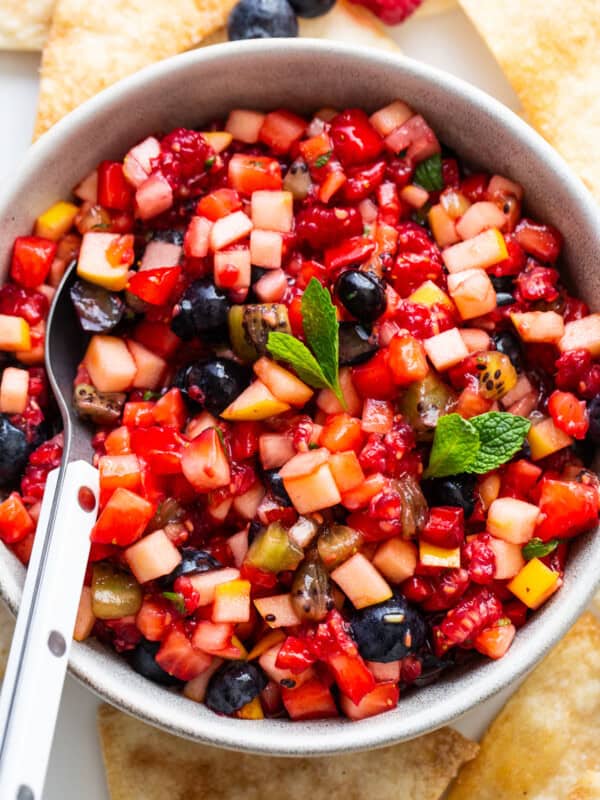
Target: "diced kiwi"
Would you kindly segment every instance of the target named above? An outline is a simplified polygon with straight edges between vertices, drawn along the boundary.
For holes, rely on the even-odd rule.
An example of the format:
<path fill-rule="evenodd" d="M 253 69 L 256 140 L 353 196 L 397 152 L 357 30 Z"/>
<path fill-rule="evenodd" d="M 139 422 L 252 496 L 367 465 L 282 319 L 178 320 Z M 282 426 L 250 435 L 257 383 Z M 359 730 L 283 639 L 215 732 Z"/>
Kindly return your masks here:
<path fill-rule="evenodd" d="M 291 333 L 287 307 L 283 304 L 271 303 L 273 304 L 254 304 L 233 306 L 230 310 L 228 318 L 230 341 L 236 355 L 244 361 L 253 361 L 267 353 L 267 344 L 269 333 L 276 332 Z"/>
<path fill-rule="evenodd" d="M 78 416 L 99 425 L 110 425 L 118 422 L 127 398 L 126 393 L 100 393 L 92 384 L 80 384 L 75 387 L 73 397 L 73 405 Z"/>
<path fill-rule="evenodd" d="M 306 198 L 310 192 L 312 186 L 312 182 L 308 167 L 306 163 L 298 157 L 291 165 L 284 178 L 283 185 L 283 189 L 292 193 L 295 200 L 302 200 Z"/>
<path fill-rule="evenodd" d="M 315 547 L 307 555 L 298 568 L 295 573 L 291 591 L 291 601 L 298 616 L 302 619 L 318 622 L 324 619 L 334 606 L 331 583 L 327 571 Z"/>
<path fill-rule="evenodd" d="M 107 563 L 96 563 L 93 568 L 91 589 L 92 595 L 92 608 L 94 615 L 100 619 L 116 619 L 126 616 L 136 614 L 142 604 L 142 590 L 136 579 L 130 574 L 122 571 Z"/>
<path fill-rule="evenodd" d="M 304 555 L 303 550 L 291 541 L 285 528 L 280 523 L 276 522 L 270 524 L 258 534 L 252 543 L 247 554 L 247 560 L 254 566 L 259 569 L 275 573 L 286 570 L 293 570 L 298 566 Z"/>
<path fill-rule="evenodd" d="M 446 384 L 434 373 L 430 371 L 422 381 L 416 381 L 409 386 L 400 400 L 399 405 L 399 410 L 413 428 L 419 441 L 427 441 L 432 439 L 439 417 L 449 412 L 456 402 L 456 396 L 452 389 Z"/>

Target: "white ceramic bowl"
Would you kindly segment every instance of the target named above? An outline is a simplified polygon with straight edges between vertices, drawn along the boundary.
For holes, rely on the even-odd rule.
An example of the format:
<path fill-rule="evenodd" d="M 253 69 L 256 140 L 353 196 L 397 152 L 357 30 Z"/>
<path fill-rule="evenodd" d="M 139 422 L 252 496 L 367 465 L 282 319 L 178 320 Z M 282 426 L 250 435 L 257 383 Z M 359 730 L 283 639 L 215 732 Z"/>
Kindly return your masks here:
<path fill-rule="evenodd" d="M 16 180 L 0 201 L 0 267 L 6 276 L 13 237 L 28 232 L 38 214 L 62 197 L 103 158 L 122 157 L 129 147 L 153 131 L 167 131 L 178 125 L 196 126 L 238 107 L 269 109 L 281 107 L 308 113 L 324 106 L 376 108 L 400 97 L 424 114 L 443 141 L 468 162 L 509 176 L 524 185 L 528 205 L 537 218 L 555 224 L 566 237 L 562 263 L 579 295 L 597 309 L 600 220 L 594 201 L 556 153 L 512 112 L 480 91 L 450 76 L 403 57 L 326 42 L 284 39 L 234 43 L 190 52 L 146 69 L 102 93 L 68 116 L 31 148 Z M 567 630 L 590 599 L 600 577 L 600 537 L 591 534 L 580 538 L 573 548 L 562 589 L 520 632 L 506 658 L 453 672 L 435 684 L 402 698 L 397 710 L 359 722 L 336 720 L 295 723 L 279 720 L 243 721 L 216 716 L 204 706 L 153 684 L 131 670 L 124 660 L 95 641 L 74 645 L 69 668 L 79 680 L 108 701 L 146 721 L 177 734 L 222 747 L 277 755 L 306 755 L 344 752 L 381 746 L 426 733 L 460 716 L 528 671 Z M 0 592 L 14 611 L 19 606 L 24 570 L 8 550 L 0 546 Z"/>

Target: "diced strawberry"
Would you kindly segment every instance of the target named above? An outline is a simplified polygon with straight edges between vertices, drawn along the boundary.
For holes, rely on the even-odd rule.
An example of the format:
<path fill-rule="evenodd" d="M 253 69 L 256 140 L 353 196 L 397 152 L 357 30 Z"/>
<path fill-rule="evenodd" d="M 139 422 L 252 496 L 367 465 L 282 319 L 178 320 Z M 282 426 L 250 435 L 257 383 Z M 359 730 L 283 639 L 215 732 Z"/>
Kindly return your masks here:
<path fill-rule="evenodd" d="M 33 289 L 44 283 L 49 272 L 58 247 L 56 242 L 37 236 L 23 236 L 15 238 L 10 273 L 13 280 L 22 287 Z"/>
<path fill-rule="evenodd" d="M 299 140 L 306 130 L 307 124 L 305 120 L 297 115 L 285 110 L 277 110 L 267 114 L 259 133 L 259 141 L 267 145 L 274 153 L 279 154 L 287 153 L 295 142 Z"/>
<path fill-rule="evenodd" d="M 460 545 L 464 540 L 464 511 L 462 507 L 450 506 L 442 506 L 429 509 L 429 518 L 421 534 L 422 538 L 437 546 L 444 548 L 454 548 Z"/>
<path fill-rule="evenodd" d="M 121 546 L 126 546 L 139 539 L 154 513 L 154 508 L 152 504 L 127 489 L 117 488 L 104 508 L 91 534 L 92 542 L 107 544 L 117 544 Z"/>
<path fill-rule="evenodd" d="M 364 111 L 357 109 L 349 109 L 339 114 L 332 120 L 330 134 L 336 154 L 345 167 L 371 162 L 379 156 L 383 149 L 383 140 L 373 127 Z"/>
<path fill-rule="evenodd" d="M 24 505 L 21 498 L 18 493 L 14 492 L 0 504 L 0 537 L 5 544 L 14 544 L 23 540 L 35 530 L 35 523 Z"/>
<path fill-rule="evenodd" d="M 173 621 L 175 616 L 172 605 L 160 598 L 155 598 L 148 596 L 143 599 L 142 605 L 136 616 L 136 625 L 144 637 L 151 641 L 161 641 L 167 629 Z"/>
<path fill-rule="evenodd" d="M 123 171 L 123 163 L 114 161 L 102 161 L 98 167 L 98 175 L 97 198 L 98 203 L 105 208 L 127 211 L 133 208 L 133 197 L 134 195 L 131 184 L 127 181 Z"/>
<path fill-rule="evenodd" d="M 516 633 L 516 627 L 506 618 L 502 618 L 496 623 L 480 631 L 474 639 L 474 648 L 491 659 L 496 659 L 502 658 L 506 653 L 511 645 Z"/>
<path fill-rule="evenodd" d="M 343 713 L 352 720 L 356 720 L 365 719 L 393 709 L 397 706 L 399 699 L 399 690 L 396 682 L 388 682 L 377 683 L 373 690 L 364 696 L 360 702 L 356 704 L 350 699 L 342 694 L 340 702 Z"/>
<path fill-rule="evenodd" d="M 554 391 L 548 401 L 548 410 L 556 427 L 568 435 L 578 439 L 584 439 L 587 433 L 589 426 L 589 417 L 585 401 L 581 401 L 573 394 L 569 392 L 558 391 Z"/>
<path fill-rule="evenodd" d="M 289 689 L 282 685 L 281 692 L 282 700 L 286 710 L 292 720 L 306 720 L 338 717 L 338 710 L 330 690 L 318 678 L 314 678 L 297 687 Z"/>
<path fill-rule="evenodd" d="M 555 537 L 564 538 L 570 538 L 591 529 L 598 524 L 598 515 L 599 505 L 598 492 L 593 486 L 573 481 L 564 481 L 545 478 L 541 482 L 541 490 L 539 503 L 540 513 L 540 519 L 534 534 L 545 542 Z"/>
<path fill-rule="evenodd" d="M 181 272 L 181 267 L 175 266 L 173 267 L 164 267 L 139 271 L 133 275 L 129 281 L 127 290 L 149 304 L 161 306 L 167 303 L 178 283 Z"/>
<path fill-rule="evenodd" d="M 212 656 L 194 648 L 186 635 L 182 626 L 174 626 L 163 641 L 155 658 L 159 666 L 169 674 L 183 681 L 190 681 L 208 669 L 212 662 Z"/>
<path fill-rule="evenodd" d="M 502 615 L 502 605 L 496 596 L 487 589 L 481 589 L 480 591 L 468 597 L 461 599 L 456 606 L 449 611 L 442 622 L 433 628 L 435 650 L 440 655 L 444 654 L 450 647 L 462 644 L 468 640 L 472 639 L 482 630 L 497 621 Z"/>

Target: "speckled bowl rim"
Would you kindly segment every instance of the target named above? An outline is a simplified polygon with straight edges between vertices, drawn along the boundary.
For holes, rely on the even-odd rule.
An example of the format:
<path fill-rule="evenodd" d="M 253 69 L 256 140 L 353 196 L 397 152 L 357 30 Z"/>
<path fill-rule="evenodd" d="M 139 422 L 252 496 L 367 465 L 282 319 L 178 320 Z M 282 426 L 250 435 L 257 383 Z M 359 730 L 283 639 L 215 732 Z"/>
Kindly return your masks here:
<path fill-rule="evenodd" d="M 203 706 L 145 680 L 95 641 L 73 645 L 70 660 L 70 673 L 105 700 L 133 715 L 174 734 L 228 749 L 273 755 L 304 756 L 351 752 L 384 746 L 429 732 L 452 721 L 526 674 L 564 634 L 587 605 L 600 579 L 600 538 L 589 534 L 576 543 L 561 592 L 542 609 L 518 636 L 509 654 L 499 661 L 484 663 L 449 675 L 439 682 L 403 698 L 397 710 L 358 723 L 339 720 L 292 723 L 283 720 L 241 721 L 217 716 Z M 511 143 L 530 152 L 566 187 L 565 191 L 580 223 L 600 253 L 600 216 L 591 196 L 554 150 L 519 117 L 485 93 L 451 75 L 402 56 L 333 42 L 285 39 L 229 43 L 187 53 L 149 67 L 99 94 L 69 115 L 32 146 L 18 174 L 0 202 L 0 221 L 16 222 L 11 210 L 21 187 L 64 150 L 64 141 L 83 129 L 97 115 L 106 115 L 112 104 L 141 97 L 146 87 L 172 73 L 188 76 L 190 70 L 214 70 L 231 58 L 273 58 L 273 66 L 287 58 L 338 58 L 359 68 L 367 66 L 398 78 L 420 81 L 423 86 L 442 90 L 467 108 L 474 107 L 488 117 L 489 124 L 498 125 Z M 0 553 L 0 594 L 14 612 L 18 608 L 24 572 L 22 567 L 4 547 Z"/>

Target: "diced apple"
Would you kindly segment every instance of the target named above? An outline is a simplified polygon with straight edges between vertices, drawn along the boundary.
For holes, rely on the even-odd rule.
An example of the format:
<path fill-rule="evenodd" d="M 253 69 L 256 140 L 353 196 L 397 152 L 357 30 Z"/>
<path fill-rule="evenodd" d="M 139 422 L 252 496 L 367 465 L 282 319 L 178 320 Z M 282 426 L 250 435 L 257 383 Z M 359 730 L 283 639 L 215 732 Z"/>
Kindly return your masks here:
<path fill-rule="evenodd" d="M 429 195 L 428 191 L 417 185 L 413 184 L 409 184 L 400 190 L 400 199 L 415 209 L 420 209 L 429 201 Z"/>
<path fill-rule="evenodd" d="M 295 612 L 289 593 L 275 596 L 254 599 L 254 604 L 257 610 L 268 626 L 272 628 L 287 627 L 292 627 L 301 623 L 300 619 Z"/>
<path fill-rule="evenodd" d="M 348 451 L 333 453 L 329 460 L 329 468 L 341 495 L 356 488 L 364 482 L 365 476 L 355 451 Z"/>
<path fill-rule="evenodd" d="M 89 637 L 96 622 L 96 618 L 92 609 L 92 593 L 90 587 L 83 586 L 80 598 L 74 630 L 73 637 L 76 641 L 83 641 Z"/>
<path fill-rule="evenodd" d="M 251 234 L 250 245 L 251 260 L 253 265 L 267 269 L 276 269 L 281 268 L 283 247 L 283 240 L 280 232 L 258 229 L 254 229 Z"/>
<path fill-rule="evenodd" d="M 12 367 L 6 367 L 3 372 L 0 387 L 0 413 L 7 414 L 23 414 L 27 406 L 29 387 L 29 374 L 27 370 L 20 369 Z"/>
<path fill-rule="evenodd" d="M 431 208 L 428 213 L 428 219 L 431 230 L 437 245 L 441 248 L 446 248 L 460 241 L 461 237 L 458 234 L 454 220 L 449 216 L 441 204 L 438 203 Z"/>
<path fill-rule="evenodd" d="M 352 416 L 360 416 L 362 409 L 362 401 L 356 390 L 352 381 L 351 370 L 349 367 L 344 367 L 339 370 L 339 379 L 341 391 L 344 398 L 346 407 L 344 409 L 340 402 L 331 389 L 322 389 L 317 396 L 316 401 L 318 408 L 328 414 L 337 414 L 345 411 Z"/>
<path fill-rule="evenodd" d="M 102 335 L 94 335 L 91 339 L 84 357 L 84 363 L 93 384 L 100 392 L 121 392 L 131 388 L 136 377 L 137 371 L 136 363 L 124 341 L 117 337 Z"/>
<path fill-rule="evenodd" d="M 594 358 L 600 356 L 600 313 L 594 313 L 580 319 L 569 322 L 565 324 L 564 334 L 558 343 L 559 350 L 562 352 L 578 349 L 584 349 L 589 351 Z"/>
<path fill-rule="evenodd" d="M 264 470 L 277 469 L 287 463 L 295 455 L 296 451 L 291 437 L 285 434 L 277 433 L 265 433 L 260 435 L 259 440 L 259 455 L 262 466 Z"/>
<path fill-rule="evenodd" d="M 496 195 L 513 195 L 521 202 L 524 193 L 523 186 L 500 175 L 493 175 L 488 185 L 487 194 L 490 198 Z"/>
<path fill-rule="evenodd" d="M 538 506 L 510 497 L 503 497 L 495 500 L 491 505 L 488 511 L 487 522 L 487 530 L 494 537 L 513 544 L 524 544 L 532 538 L 540 512 Z"/>
<path fill-rule="evenodd" d="M 128 273 L 134 259 L 133 236 L 91 231 L 84 234 L 79 253 L 77 268 L 77 274 L 81 278 L 111 291 L 121 291 L 126 287 L 128 280 Z"/>
<path fill-rule="evenodd" d="M 457 364 L 468 356 L 468 351 L 459 331 L 456 327 L 443 332 L 424 341 L 423 344 L 428 357 L 434 366 L 439 371 L 444 371 Z"/>
<path fill-rule="evenodd" d="M 17 321 L 12 328 L 10 323 L 6 325 L 2 323 L 2 317 L 0 314 L 0 349 L 12 350 L 1 342 L 5 331 L 7 333 L 6 341 L 10 341 L 10 333 L 12 329 L 14 345 L 21 340 L 24 345 L 23 349 L 19 349 L 15 350 L 15 357 L 22 363 L 28 366 L 42 365 L 44 363 L 45 351 L 45 341 L 46 321 L 42 320 L 30 328 L 27 322 L 18 317 L 10 318 Z"/>
<path fill-rule="evenodd" d="M 160 155 L 161 149 L 159 141 L 154 137 L 150 136 L 134 147 L 128 152 L 124 159 L 123 171 L 128 181 L 137 188 L 144 182 L 151 171 L 152 167 L 152 161 Z"/>
<path fill-rule="evenodd" d="M 285 191 L 258 190 L 252 193 L 251 202 L 251 214 L 254 227 L 270 231 L 286 233 L 292 229 L 293 217 L 293 196 L 291 192 Z"/>
<path fill-rule="evenodd" d="M 476 328 L 469 328 L 465 329 L 460 329 L 460 334 L 466 346 L 469 353 L 484 352 L 490 349 L 490 336 L 486 331 Z"/>
<path fill-rule="evenodd" d="M 210 654 L 224 650 L 230 646 L 232 637 L 234 634 L 234 623 L 226 621 L 220 622 L 213 619 L 212 622 L 201 618 L 196 625 L 192 637 L 192 644 L 194 648 Z M 229 582 L 219 586 L 228 586 L 236 582 Z"/>
<path fill-rule="evenodd" d="M 171 541 L 163 529 L 159 529 L 141 539 L 126 549 L 122 555 L 139 583 L 144 583 L 168 574 L 181 562 L 182 557 L 179 551 Z"/>
<path fill-rule="evenodd" d="M 238 623 L 247 622 L 250 618 L 250 599 L 251 583 L 246 580 L 236 580 L 217 585 L 215 589 L 215 595 L 212 614 L 212 620 L 217 623 Z"/>
<path fill-rule="evenodd" d="M 232 507 L 234 498 L 230 497 L 214 504 L 211 497 L 206 508 L 212 520 L 219 523 L 223 523 Z"/>
<path fill-rule="evenodd" d="M 334 570 L 331 574 L 331 578 L 335 581 L 357 609 L 376 604 L 390 598 L 393 593 L 389 585 L 378 571 L 362 553 L 357 553 Z"/>
<path fill-rule="evenodd" d="M 216 587 L 221 584 L 240 579 L 240 570 L 232 567 L 229 567 L 218 570 L 212 570 L 207 572 L 192 574 L 188 576 L 194 590 L 199 594 L 199 606 L 210 605 L 214 600 Z"/>
<path fill-rule="evenodd" d="M 281 478 L 297 478 L 312 474 L 317 471 L 320 466 L 327 463 L 330 457 L 329 451 L 324 448 L 320 448 L 306 452 L 296 454 L 285 466 L 280 472 Z"/>
<path fill-rule="evenodd" d="M 532 312 L 516 313 L 511 313 L 511 319 L 521 339 L 526 342 L 553 343 L 558 343 L 564 335 L 565 329 L 564 319 L 561 315 L 553 311 L 534 311 Z"/>
<path fill-rule="evenodd" d="M 397 537 L 382 542 L 377 549 L 372 563 L 390 583 L 397 584 L 402 582 L 412 576 L 415 572 L 418 560 L 417 548 L 413 542 Z"/>
<path fill-rule="evenodd" d="M 384 138 L 408 121 L 414 114 L 413 109 L 401 100 L 396 100 L 371 115 L 369 119 L 371 124 L 380 135 Z"/>
<path fill-rule="evenodd" d="M 533 386 L 525 374 L 521 374 L 518 378 L 517 382 L 513 388 L 502 397 L 500 401 L 504 408 L 508 408 L 528 395 L 533 390 Z"/>
<path fill-rule="evenodd" d="M 460 547 L 452 548 L 444 548 L 430 543 L 424 540 L 420 540 L 419 545 L 419 560 L 422 565 L 428 567 L 435 567 L 448 569 L 451 568 L 459 568 L 461 565 L 461 554 Z"/>
<path fill-rule="evenodd" d="M 182 246 L 169 242 L 154 240 L 148 243 L 145 249 L 140 266 L 140 271 L 177 266 L 180 261 L 182 250 Z"/>
<path fill-rule="evenodd" d="M 281 269 L 274 269 L 267 272 L 259 278 L 257 282 L 253 284 L 253 290 L 261 302 L 266 303 L 277 303 L 282 300 L 288 288 L 287 278 L 285 272 Z"/>
<path fill-rule="evenodd" d="M 249 144 L 254 144 L 258 142 L 259 134 L 265 119 L 265 114 L 256 111 L 240 109 L 234 109 L 229 114 L 224 130 L 237 140 Z"/>
<path fill-rule="evenodd" d="M 230 132 L 222 131 L 210 131 L 208 132 L 202 132 L 202 135 L 217 154 L 222 152 L 228 148 L 234 138 Z"/>
<path fill-rule="evenodd" d="M 280 668 L 275 665 L 281 648 L 281 644 L 277 644 L 264 652 L 258 659 L 260 665 L 269 678 L 279 685 L 284 681 L 293 681 L 295 688 L 300 686 L 307 681 L 315 677 L 315 670 L 311 667 L 298 674 L 294 673 L 289 670 Z"/>
<path fill-rule="evenodd" d="M 235 565 L 238 569 L 242 566 L 248 550 L 248 527 L 227 538 L 227 543 L 232 553 Z"/>
<path fill-rule="evenodd" d="M 222 250 L 215 253 L 214 258 L 214 278 L 216 286 L 231 290 L 248 289 L 251 282 L 251 261 L 250 252 L 248 248 L 233 250 Z"/>
<path fill-rule="evenodd" d="M 328 450 L 322 449 L 296 454 L 280 471 L 286 490 L 296 510 L 301 514 L 311 513 L 338 504 L 341 500 L 341 496 L 327 461 L 329 457 Z"/>
<path fill-rule="evenodd" d="M 502 478 L 498 473 L 492 472 L 482 479 L 478 486 L 478 493 L 484 509 L 487 510 L 491 504 L 499 495 L 502 483 Z"/>
<path fill-rule="evenodd" d="M 98 175 L 97 170 L 92 170 L 73 190 L 74 196 L 83 201 L 95 205 L 97 202 L 97 197 Z"/>
<path fill-rule="evenodd" d="M 471 239 L 485 230 L 492 228 L 502 228 L 505 222 L 505 216 L 501 209 L 493 202 L 485 201 L 479 201 L 470 206 L 456 224 L 456 230 L 462 240 L 466 240 Z"/>
<path fill-rule="evenodd" d="M 210 235 L 213 225 L 212 221 L 204 217 L 198 216 L 193 216 L 186 231 L 184 241 L 184 249 L 187 256 L 197 258 L 203 258 L 209 253 L 209 247 Z"/>
<path fill-rule="evenodd" d="M 35 235 L 55 241 L 57 241 L 67 233 L 72 226 L 76 216 L 79 212 L 79 207 L 75 204 L 64 201 L 59 201 L 53 205 L 37 218 L 35 226 Z"/>
<path fill-rule="evenodd" d="M 497 307 L 496 294 L 492 283 L 486 272 L 480 269 L 473 269 L 459 272 L 448 276 L 448 289 L 462 319 L 466 320 L 485 315 Z"/>
<path fill-rule="evenodd" d="M 433 131 L 421 115 L 414 115 L 400 126 L 387 135 L 385 142 L 387 148 L 396 153 L 406 150 L 406 155 L 410 161 L 414 163 L 424 160 L 433 155 L 440 152 L 440 145 Z"/>
<path fill-rule="evenodd" d="M 560 587 L 562 580 L 559 573 L 552 570 L 536 557 L 528 562 L 506 587 L 520 600 L 531 609 L 537 609 Z"/>
<path fill-rule="evenodd" d="M 259 480 L 244 493 L 233 498 L 233 507 L 237 514 L 241 517 L 248 520 L 252 520 L 255 516 L 260 505 L 265 495 L 265 489 Z"/>
<path fill-rule="evenodd" d="M 212 427 L 203 431 L 184 449 L 181 462 L 181 466 L 184 476 L 198 492 L 208 492 L 229 484 L 231 477 L 231 472 L 228 457 L 225 451 L 217 430 Z"/>
<path fill-rule="evenodd" d="M 573 439 L 557 427 L 551 418 L 547 418 L 532 426 L 527 437 L 531 452 L 531 456 L 532 460 L 539 460 L 549 455 L 573 444 Z"/>
<path fill-rule="evenodd" d="M 435 304 L 440 304 L 445 306 L 452 310 L 454 309 L 454 305 L 452 301 L 444 291 L 436 284 L 432 280 L 427 280 L 422 284 L 408 297 L 408 301 L 412 303 L 417 303 L 423 305 L 431 306 Z"/>
<path fill-rule="evenodd" d="M 232 421 L 247 421 L 260 420 L 283 413 L 290 409 L 290 405 L 276 398 L 261 380 L 256 380 L 232 403 L 220 414 L 224 419 Z"/>
<path fill-rule="evenodd" d="M 313 390 L 304 383 L 292 373 L 282 367 L 274 361 L 266 357 L 262 357 L 254 363 L 253 368 L 256 375 L 278 400 L 299 408 L 305 405 L 313 395 Z"/>
<path fill-rule="evenodd" d="M 525 560 L 522 553 L 522 549 L 520 545 L 491 536 L 489 546 L 494 555 L 495 563 L 494 578 L 497 580 L 504 580 L 512 578 L 522 569 L 525 564 Z"/>
<path fill-rule="evenodd" d="M 214 657 L 210 666 L 204 671 L 186 683 L 183 689 L 183 695 L 189 699 L 199 703 L 204 702 L 208 685 L 212 676 L 223 663 L 223 659 Z"/>
<path fill-rule="evenodd" d="M 134 388 L 154 390 L 160 386 L 167 369 L 167 364 L 165 360 L 137 342 L 130 340 L 126 343 L 136 366 L 136 374 L 132 384 Z"/>
<path fill-rule="evenodd" d="M 219 219 L 215 222 L 210 232 L 210 236 L 209 240 L 211 249 L 215 251 L 221 250 L 233 243 L 249 235 L 253 228 L 253 224 L 249 217 L 242 211 L 237 211 Z"/>
<path fill-rule="evenodd" d="M 173 191 L 168 181 L 161 172 L 155 172 L 143 182 L 136 191 L 135 198 L 136 213 L 143 221 L 155 217 L 171 208 L 173 204 Z"/>
<path fill-rule="evenodd" d="M 508 253 L 503 235 L 498 229 L 492 228 L 472 238 L 454 245 L 442 251 L 442 257 L 449 272 L 454 273 L 469 269 L 485 269 L 508 258 Z"/>

